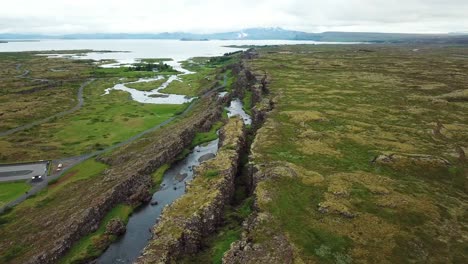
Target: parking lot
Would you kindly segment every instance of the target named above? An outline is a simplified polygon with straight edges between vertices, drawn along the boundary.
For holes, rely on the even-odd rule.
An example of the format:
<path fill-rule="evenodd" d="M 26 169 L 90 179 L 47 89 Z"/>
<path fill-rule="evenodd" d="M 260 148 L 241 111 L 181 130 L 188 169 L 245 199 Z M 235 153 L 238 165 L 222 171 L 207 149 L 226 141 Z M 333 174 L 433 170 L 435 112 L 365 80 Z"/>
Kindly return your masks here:
<path fill-rule="evenodd" d="M 46 178 L 49 163 L 47 160 L 42 162 L 29 163 L 15 164 L 4 164 L 0 165 L 0 182 L 14 181 L 21 180 L 32 179 L 33 176 L 42 176 L 42 178 Z"/>

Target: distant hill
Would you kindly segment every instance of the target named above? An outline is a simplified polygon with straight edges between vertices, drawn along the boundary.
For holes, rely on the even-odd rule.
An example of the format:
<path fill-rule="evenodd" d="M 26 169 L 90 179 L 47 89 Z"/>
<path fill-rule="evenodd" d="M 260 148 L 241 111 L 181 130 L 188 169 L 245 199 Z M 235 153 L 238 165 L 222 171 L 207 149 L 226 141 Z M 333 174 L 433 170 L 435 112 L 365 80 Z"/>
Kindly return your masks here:
<path fill-rule="evenodd" d="M 112 33 L 78 34 L 56 35 L 26 34 L 0 34 L 0 39 L 5 40 L 9 40 L 28 39 L 32 40 L 43 39 L 164 39 L 187 40 L 237 40 L 241 39 L 246 40 L 306 40 L 336 42 L 362 42 L 385 43 L 453 43 L 468 44 L 468 33 L 430 34 L 414 34 L 392 33 L 354 32 L 336 32 L 310 33 L 299 31 L 288 30 L 277 27 L 274 28 L 252 28 L 236 31 L 206 34 L 200 34 L 181 32 L 168 32 L 152 34 Z"/>

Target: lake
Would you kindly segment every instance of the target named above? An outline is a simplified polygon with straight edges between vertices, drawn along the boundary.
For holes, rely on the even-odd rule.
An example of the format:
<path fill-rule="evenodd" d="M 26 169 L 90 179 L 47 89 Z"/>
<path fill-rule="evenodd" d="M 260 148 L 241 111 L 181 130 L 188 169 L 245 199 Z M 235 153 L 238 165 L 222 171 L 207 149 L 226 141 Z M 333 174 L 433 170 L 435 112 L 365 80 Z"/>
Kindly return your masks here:
<path fill-rule="evenodd" d="M 131 63 L 140 58 L 171 58 L 177 61 L 187 60 L 192 57 L 201 56 L 218 56 L 228 52 L 232 52 L 241 49 L 237 48 L 229 48 L 224 46 L 231 45 L 274 45 L 297 44 L 339 44 L 341 43 L 306 41 L 270 40 L 223 40 L 201 41 L 158 40 L 141 40 L 143 39 L 131 40 L 113 39 L 111 40 L 42 40 L 38 42 L 18 42 L 0 43 L 0 52 L 40 51 L 63 50 L 80 50 L 85 49 L 96 50 L 127 51 L 125 52 L 101 53 L 93 52 L 81 57 L 84 59 L 92 59 L 96 60 L 105 59 L 114 59 L 121 63 Z"/>

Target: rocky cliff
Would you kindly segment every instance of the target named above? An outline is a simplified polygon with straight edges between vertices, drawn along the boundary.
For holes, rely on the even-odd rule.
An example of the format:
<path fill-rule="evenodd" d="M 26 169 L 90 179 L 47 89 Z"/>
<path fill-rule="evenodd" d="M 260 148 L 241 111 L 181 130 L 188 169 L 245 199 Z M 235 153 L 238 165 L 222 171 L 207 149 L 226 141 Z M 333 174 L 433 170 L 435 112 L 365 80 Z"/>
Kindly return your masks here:
<path fill-rule="evenodd" d="M 231 118 L 220 132 L 220 150 L 215 158 L 204 163 L 196 168 L 194 180 L 187 186 L 186 194 L 164 210 L 160 221 L 153 230 L 154 236 L 145 249 L 141 257 L 135 262 L 140 264 L 147 263 L 172 263 L 185 254 L 195 253 L 200 250 L 202 239 L 209 234 L 214 232 L 222 220 L 224 208 L 231 200 L 235 189 L 234 182 L 238 168 L 240 156 L 245 144 L 245 131 L 243 123 L 239 118 Z"/>

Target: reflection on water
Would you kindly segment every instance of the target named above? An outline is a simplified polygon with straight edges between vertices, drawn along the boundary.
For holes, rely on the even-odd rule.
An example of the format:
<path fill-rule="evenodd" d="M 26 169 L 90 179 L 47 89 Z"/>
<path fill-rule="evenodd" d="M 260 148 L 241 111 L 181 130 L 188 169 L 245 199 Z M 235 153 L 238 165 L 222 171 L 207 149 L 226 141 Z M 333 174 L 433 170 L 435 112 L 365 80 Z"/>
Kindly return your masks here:
<path fill-rule="evenodd" d="M 163 79 L 163 76 L 157 76 L 153 78 L 142 78 L 137 81 L 125 83 L 121 83 L 117 84 L 110 88 L 106 89 L 103 95 L 107 95 L 113 90 L 118 90 L 125 91 L 131 94 L 132 99 L 136 101 L 141 103 L 160 104 L 181 104 L 189 102 L 195 98 L 190 98 L 184 95 L 169 94 L 165 94 L 158 91 L 166 88 L 172 81 L 179 80 L 179 75 L 172 75 L 162 85 L 150 91 L 142 91 L 135 89 L 127 87 L 126 84 L 132 84 L 145 82 L 149 82 Z"/>
<path fill-rule="evenodd" d="M 243 120 L 245 125 L 251 125 L 252 121 L 251 116 L 246 113 L 243 108 L 243 105 L 240 99 L 236 98 L 237 99 L 232 100 L 229 107 L 225 108 L 228 110 L 228 117 L 235 116 L 240 116 Z"/>

